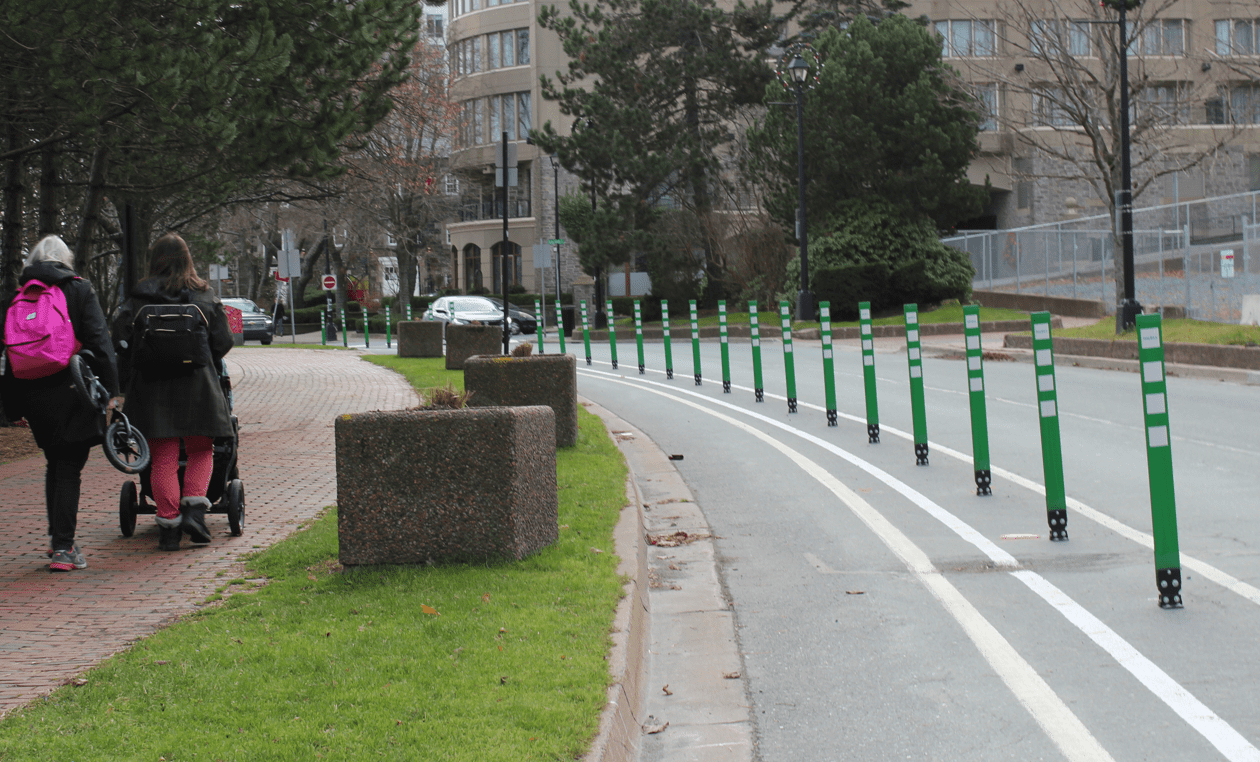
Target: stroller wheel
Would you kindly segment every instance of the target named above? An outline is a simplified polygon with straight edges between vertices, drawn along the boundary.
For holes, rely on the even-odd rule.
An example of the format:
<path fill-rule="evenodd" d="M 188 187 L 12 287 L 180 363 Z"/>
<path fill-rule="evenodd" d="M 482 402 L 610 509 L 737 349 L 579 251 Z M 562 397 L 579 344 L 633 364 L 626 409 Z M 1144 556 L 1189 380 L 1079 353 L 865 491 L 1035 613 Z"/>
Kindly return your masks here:
<path fill-rule="evenodd" d="M 121 533 L 126 537 L 131 537 L 134 533 L 138 503 L 136 483 L 128 479 L 122 486 L 119 502 L 119 516 Z"/>
<path fill-rule="evenodd" d="M 240 479 L 232 479 L 229 483 L 226 490 L 226 511 L 232 536 L 240 536 L 243 530 L 245 510 L 245 498 L 243 484 Z"/>
<path fill-rule="evenodd" d="M 107 459 L 116 469 L 126 474 L 136 474 L 147 468 L 150 462 L 150 452 L 147 440 L 129 425 L 124 416 L 118 414 L 119 419 L 110 425 L 106 431 L 103 449 Z"/>

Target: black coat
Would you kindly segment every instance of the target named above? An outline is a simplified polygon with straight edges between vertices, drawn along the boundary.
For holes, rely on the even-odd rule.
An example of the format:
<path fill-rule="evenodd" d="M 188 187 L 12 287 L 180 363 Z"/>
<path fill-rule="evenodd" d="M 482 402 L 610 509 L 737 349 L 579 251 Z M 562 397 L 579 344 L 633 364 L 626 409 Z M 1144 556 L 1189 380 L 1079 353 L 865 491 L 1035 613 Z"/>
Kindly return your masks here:
<path fill-rule="evenodd" d="M 118 350 L 120 368 L 126 388 L 125 412 L 130 422 L 149 439 L 183 436 L 233 437 L 229 406 L 220 384 L 218 369 L 219 362 L 234 345 L 222 302 L 210 291 L 189 291 L 189 302 L 199 307 L 207 320 L 209 347 L 214 361 L 211 365 L 191 370 L 187 375 L 150 377 L 140 368 L 133 367 L 131 348 L 136 314 L 146 304 L 180 304 L 180 296 L 163 292 L 161 278 L 149 278 L 137 284 L 130 297 L 122 306 L 113 324 L 113 338 Z"/>
<path fill-rule="evenodd" d="M 105 418 L 75 391 L 68 368 L 41 379 L 18 379 L 12 375 L 12 367 L 7 367 L 0 385 L 0 397 L 8 420 L 26 418 L 38 445 L 45 450 L 63 443 L 80 444 L 100 444 L 103 440 Z M 65 294 L 69 316 L 79 343 L 96 356 L 90 365 L 112 397 L 118 394 L 118 372 L 105 318 L 93 288 L 87 280 L 77 278 L 71 269 L 56 262 L 38 262 L 24 269 L 19 281 L 23 286 L 31 279 L 58 286 Z M 8 304 L 0 314 L 0 321 L 5 320 Z"/>

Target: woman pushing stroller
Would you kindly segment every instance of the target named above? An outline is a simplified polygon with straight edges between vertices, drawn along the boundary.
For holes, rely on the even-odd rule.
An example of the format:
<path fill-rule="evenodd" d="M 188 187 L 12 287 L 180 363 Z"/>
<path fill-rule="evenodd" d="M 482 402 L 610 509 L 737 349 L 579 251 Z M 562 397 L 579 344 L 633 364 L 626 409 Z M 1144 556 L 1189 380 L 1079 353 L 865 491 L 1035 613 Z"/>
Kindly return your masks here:
<path fill-rule="evenodd" d="M 229 405 L 219 384 L 219 363 L 234 344 L 222 302 L 213 294 L 208 283 L 197 276 L 188 246 L 180 236 L 168 233 L 151 246 L 149 276 L 136 285 L 114 321 L 113 334 L 130 422 L 146 435 L 152 457 L 150 480 L 159 531 L 159 550 L 178 551 L 182 534 L 186 532 L 195 546 L 212 542 L 204 517 L 211 505 L 206 496 L 213 469 L 213 438 L 234 436 Z M 181 441 L 187 457 L 182 485 L 178 471 Z"/>

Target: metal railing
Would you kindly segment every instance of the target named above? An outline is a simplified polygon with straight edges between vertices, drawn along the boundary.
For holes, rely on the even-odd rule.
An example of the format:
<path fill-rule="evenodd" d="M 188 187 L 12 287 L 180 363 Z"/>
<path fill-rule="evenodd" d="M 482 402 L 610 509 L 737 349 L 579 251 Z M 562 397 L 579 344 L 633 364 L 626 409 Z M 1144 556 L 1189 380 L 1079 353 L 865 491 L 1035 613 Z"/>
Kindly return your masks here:
<path fill-rule="evenodd" d="M 1260 191 L 1178 203 L 1134 209 L 1135 290 L 1138 301 L 1145 306 L 1182 307 L 1187 317 L 1220 322 L 1238 322 L 1244 295 L 1260 292 L 1260 245 Z M 967 231 L 941 241 L 968 253 L 976 271 L 972 288 L 1100 300 L 1112 311 L 1116 302 L 1114 274 L 1116 263 L 1110 218 L 1105 214 L 1073 220 L 1005 230 Z"/>

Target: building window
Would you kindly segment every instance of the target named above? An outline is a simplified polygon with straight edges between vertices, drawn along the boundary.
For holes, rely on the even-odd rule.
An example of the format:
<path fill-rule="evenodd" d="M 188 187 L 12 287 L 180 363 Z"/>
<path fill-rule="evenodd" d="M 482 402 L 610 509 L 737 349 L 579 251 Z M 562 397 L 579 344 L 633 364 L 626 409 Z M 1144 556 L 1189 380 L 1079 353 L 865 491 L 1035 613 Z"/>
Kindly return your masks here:
<path fill-rule="evenodd" d="M 516 61 L 517 65 L 528 65 L 530 62 L 530 51 L 529 28 L 516 29 L 516 39 L 517 43 L 516 54 Z"/>
<path fill-rule="evenodd" d="M 1228 19 L 1215 21 L 1216 37 L 1216 53 L 1223 56 L 1230 55 L 1255 55 L 1260 48 L 1258 37 L 1260 33 L 1260 19 Z"/>
<path fill-rule="evenodd" d="M 935 22 L 935 28 L 942 40 L 942 56 L 947 57 L 969 57 L 994 56 L 996 52 L 994 28 L 994 22 L 990 20 L 944 20 Z"/>
<path fill-rule="evenodd" d="M 447 195 L 459 195 L 459 181 L 458 177 L 452 174 L 447 174 L 444 178 L 444 193 Z"/>
<path fill-rule="evenodd" d="M 1084 21 L 1070 21 L 1054 19 L 1033 20 L 1030 29 L 1030 51 L 1032 55 L 1044 58 L 1057 58 L 1066 54 L 1072 57 L 1092 57 L 1093 51 L 1090 24 Z"/>
<path fill-rule="evenodd" d="M 1260 154 L 1251 154 L 1247 156 L 1250 181 L 1250 185 L 1249 189 L 1253 191 L 1260 190 Z"/>
<path fill-rule="evenodd" d="M 1181 19 L 1155 19 L 1146 27 L 1141 36 L 1140 40 L 1134 40 L 1134 45 L 1140 44 L 1140 53 L 1149 56 L 1185 56 L 1185 33 L 1187 24 Z"/>
<path fill-rule="evenodd" d="M 1220 87 L 1218 97 L 1208 101 L 1208 116 L 1210 124 L 1260 124 L 1260 85 L 1249 84 L 1235 84 L 1228 87 Z"/>
<path fill-rule="evenodd" d="M 1033 172 L 1033 159 L 1025 157 L 1014 157 L 1012 161 L 1012 172 L 1016 177 L 1016 203 L 1017 209 L 1030 209 L 1032 205 L 1033 189 L 1033 182 L 1027 179 Z"/>
<path fill-rule="evenodd" d="M 1178 83 L 1151 84 L 1141 90 L 1137 99 L 1137 107 L 1141 110 L 1134 116 L 1142 116 L 1161 124 L 1186 124 L 1190 122 L 1190 105 L 1186 97 L 1188 89 L 1184 84 Z"/>
<path fill-rule="evenodd" d="M 1075 124 L 1067 110 L 1062 89 L 1058 88 L 1043 88 L 1033 94 L 1033 109 L 1032 120 L 1033 126 L 1066 127 Z"/>
<path fill-rule="evenodd" d="M 436 15 L 426 15 L 426 33 L 428 37 L 440 39 L 444 38 L 444 20 L 442 16 Z"/>
<path fill-rule="evenodd" d="M 521 253 L 521 248 L 517 243 L 508 242 L 509 272 L 509 286 L 521 283 L 522 270 Z M 502 280 L 503 264 L 501 258 L 501 253 L 504 245 L 502 242 L 492 245 L 492 260 L 494 293 L 501 293 L 503 289 Z"/>
<path fill-rule="evenodd" d="M 487 36 L 488 69 L 494 69 L 529 64 L 529 30 L 525 28 L 491 34 Z"/>
<path fill-rule="evenodd" d="M 531 108 L 530 104 L 531 96 L 529 91 L 516 93 L 517 115 L 517 132 L 521 139 L 528 137 L 531 127 Z"/>
<path fill-rule="evenodd" d="M 978 83 L 973 85 L 974 91 L 982 109 L 979 127 L 980 131 L 992 131 L 997 130 L 998 104 L 998 86 L 994 83 Z"/>

